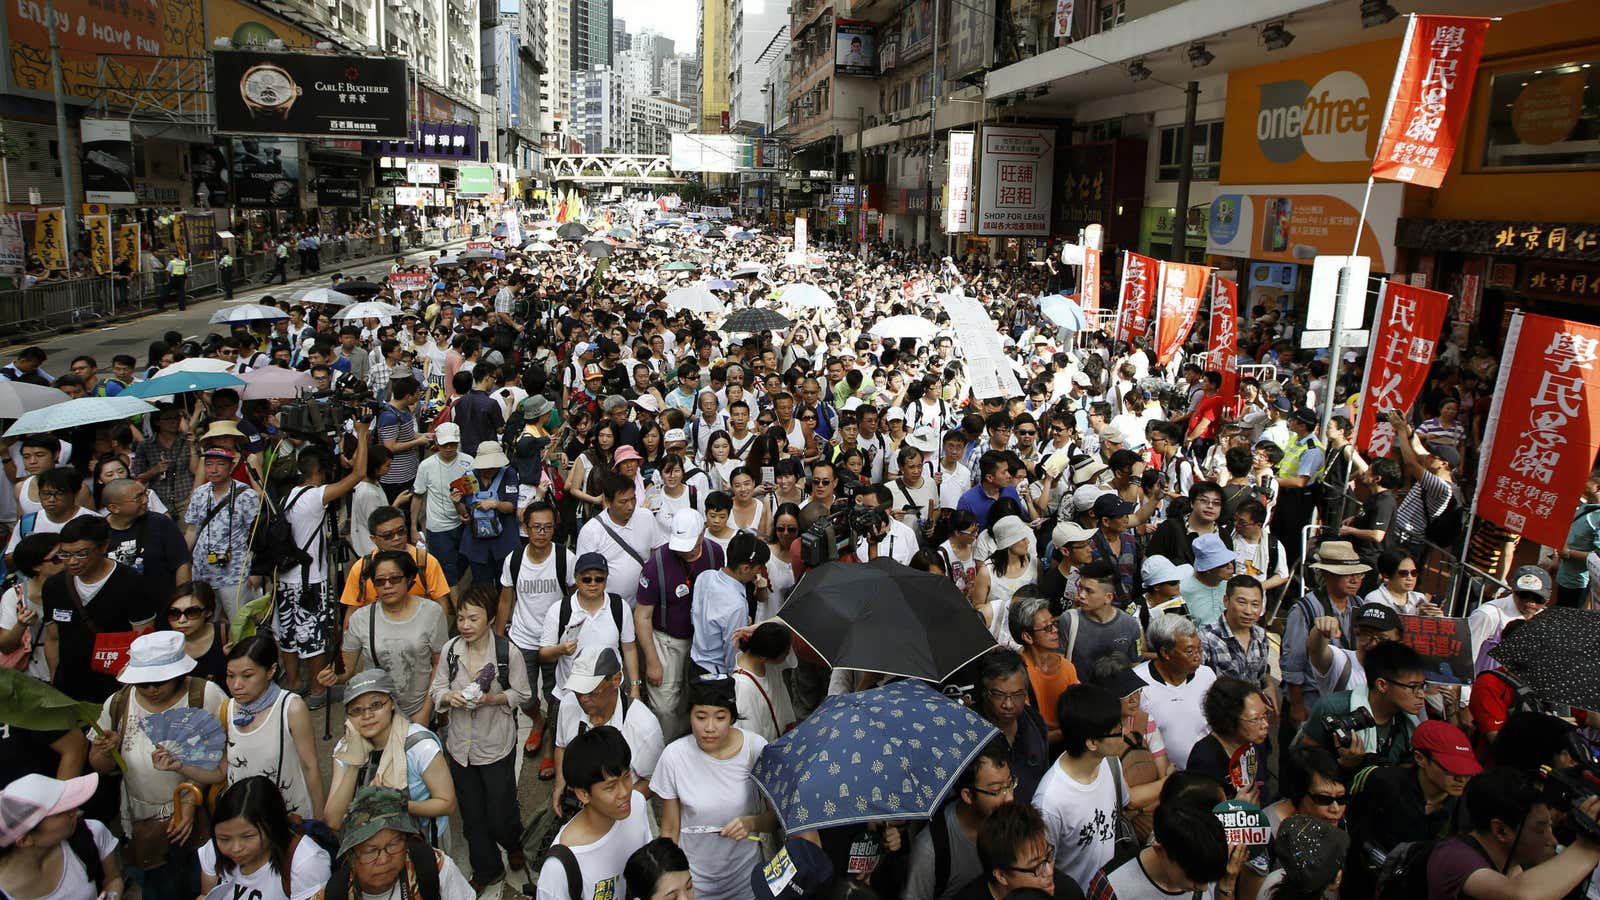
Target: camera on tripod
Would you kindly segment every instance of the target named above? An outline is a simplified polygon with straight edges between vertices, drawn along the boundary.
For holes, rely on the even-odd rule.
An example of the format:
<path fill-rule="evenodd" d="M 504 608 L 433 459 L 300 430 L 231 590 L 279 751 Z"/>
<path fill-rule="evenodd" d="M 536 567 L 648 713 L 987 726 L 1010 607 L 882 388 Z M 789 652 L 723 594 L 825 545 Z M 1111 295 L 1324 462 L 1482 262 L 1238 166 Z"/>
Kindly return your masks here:
<path fill-rule="evenodd" d="M 814 523 L 801 537 L 801 560 L 807 567 L 814 568 L 853 553 L 860 540 L 877 541 L 888 524 L 888 515 L 883 509 L 859 505 L 856 497 L 865 490 L 857 481 L 842 485 L 844 496 L 835 500 L 828 514 Z"/>
<path fill-rule="evenodd" d="M 305 392 L 295 399 L 282 405 L 278 411 L 278 423 L 281 430 L 293 437 L 336 446 L 344 421 L 370 421 L 382 407 L 382 403 L 373 397 L 369 386 L 364 381 L 346 379 L 327 391 Z"/>

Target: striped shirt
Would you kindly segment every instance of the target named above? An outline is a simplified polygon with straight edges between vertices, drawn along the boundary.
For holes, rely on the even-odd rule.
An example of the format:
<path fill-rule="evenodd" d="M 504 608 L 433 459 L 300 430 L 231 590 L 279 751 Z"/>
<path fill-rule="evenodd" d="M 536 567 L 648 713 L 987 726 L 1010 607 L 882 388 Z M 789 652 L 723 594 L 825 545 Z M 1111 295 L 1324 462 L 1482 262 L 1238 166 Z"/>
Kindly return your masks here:
<path fill-rule="evenodd" d="M 1401 541 L 1419 538 L 1424 535 L 1428 521 L 1441 515 L 1448 505 L 1453 494 L 1452 485 L 1430 472 L 1424 472 L 1420 480 L 1413 485 L 1399 505 L 1395 515 L 1395 522 L 1401 534 Z"/>
<path fill-rule="evenodd" d="M 376 421 L 378 441 L 383 442 L 392 441 L 403 442 L 415 439 L 417 434 L 415 417 L 409 412 L 397 409 L 391 405 L 380 411 Z M 410 485 L 415 478 L 420 460 L 420 450 L 414 447 L 394 454 L 388 472 L 380 478 L 380 483 Z"/>

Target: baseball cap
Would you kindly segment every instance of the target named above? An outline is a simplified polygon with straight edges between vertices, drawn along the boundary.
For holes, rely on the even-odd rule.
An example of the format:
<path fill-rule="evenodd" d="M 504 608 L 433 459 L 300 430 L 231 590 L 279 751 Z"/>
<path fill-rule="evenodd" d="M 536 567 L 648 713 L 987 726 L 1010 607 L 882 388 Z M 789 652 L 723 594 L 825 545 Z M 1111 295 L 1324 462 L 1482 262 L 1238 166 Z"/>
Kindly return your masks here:
<path fill-rule="evenodd" d="M 573 662 L 572 668 L 567 676 L 566 689 L 575 694 L 588 694 L 600 686 L 606 679 L 622 670 L 621 661 L 615 648 L 607 645 L 589 645 L 580 649 Z"/>
<path fill-rule="evenodd" d="M 634 400 L 633 404 L 646 412 L 653 414 L 660 412 L 660 406 L 654 395 L 648 394 L 644 394 Z"/>
<path fill-rule="evenodd" d="M 1094 502 L 1094 511 L 1096 515 L 1103 517 L 1112 517 L 1130 515 L 1135 511 L 1136 507 L 1133 502 L 1124 500 L 1114 492 L 1101 494 Z"/>
<path fill-rule="evenodd" d="M 575 573 L 580 573 L 591 571 L 609 572 L 609 565 L 605 556 L 599 552 L 591 551 L 580 555 L 575 564 L 574 569 Z"/>
<path fill-rule="evenodd" d="M 201 454 L 203 458 L 214 458 L 227 460 L 231 462 L 237 460 L 237 454 L 222 448 L 212 448 L 205 451 Z"/>
<path fill-rule="evenodd" d="M 905 412 L 903 408 L 898 406 L 893 406 L 885 414 L 885 421 L 905 421 Z"/>
<path fill-rule="evenodd" d="M 1072 494 L 1073 509 L 1079 512 L 1094 509 L 1099 498 L 1105 495 L 1115 495 L 1115 492 L 1103 487 L 1097 483 L 1089 483 L 1077 487 Z"/>
<path fill-rule="evenodd" d="M 436 445 L 459 444 L 461 440 L 460 426 L 452 422 L 446 422 L 439 425 L 435 431 Z"/>
<path fill-rule="evenodd" d="M 1111 691 L 1120 699 L 1125 698 L 1150 685 L 1138 675 L 1134 667 L 1127 667 L 1119 670 L 1100 685 Z"/>
<path fill-rule="evenodd" d="M 581 342 L 574 347 L 573 352 L 573 357 L 580 357 L 595 350 L 595 345 L 587 342 Z"/>
<path fill-rule="evenodd" d="M 1364 604 L 1357 612 L 1352 621 L 1352 628 L 1363 628 L 1379 631 L 1401 630 L 1402 626 L 1400 618 L 1395 609 L 1385 603 L 1373 602 Z"/>
<path fill-rule="evenodd" d="M 1550 600 L 1552 589 L 1552 582 L 1549 573 L 1544 569 L 1535 565 L 1524 565 L 1516 570 L 1513 574 L 1511 585 L 1515 593 L 1523 593 L 1535 595 L 1546 601 Z"/>
<path fill-rule="evenodd" d="M 671 533 L 667 543 L 670 549 L 676 552 L 690 552 L 700 541 L 705 523 L 700 513 L 692 508 L 685 508 L 674 513 L 671 518 Z"/>
<path fill-rule="evenodd" d="M 663 445 L 678 443 L 687 444 L 688 440 L 686 432 L 680 428 L 674 428 L 665 432 L 663 439 Z"/>
<path fill-rule="evenodd" d="M 346 703 L 368 693 L 382 693 L 392 698 L 395 694 L 395 685 L 390 675 L 383 669 L 373 668 L 359 672 L 350 679 L 345 688 Z"/>
<path fill-rule="evenodd" d="M 0 847 L 10 847 L 31 831 L 47 817 L 82 807 L 93 795 L 98 785 L 98 773 L 92 773 L 64 781 L 37 774 L 25 775 L 11 782 L 0 794 Z"/>
<path fill-rule="evenodd" d="M 1125 443 L 1124 437 L 1121 431 L 1117 428 L 1108 425 L 1101 428 L 1098 434 L 1100 440 L 1104 443 L 1115 443 L 1120 445 Z"/>
<path fill-rule="evenodd" d="M 1458 727 L 1441 720 L 1427 720 L 1420 724 L 1413 733 L 1412 740 L 1413 749 L 1426 752 L 1434 761 L 1452 775 L 1465 776 L 1478 775 L 1483 769 L 1475 756 L 1465 735 Z"/>
<path fill-rule="evenodd" d="M 1082 371 L 1078 371 L 1073 374 L 1071 378 L 1071 383 L 1081 387 L 1088 387 L 1092 384 L 1088 375 Z"/>
<path fill-rule="evenodd" d="M 1095 534 L 1094 530 L 1082 526 L 1073 521 L 1063 521 L 1056 525 L 1052 532 L 1051 538 L 1056 547 L 1063 548 L 1070 544 L 1089 540 Z"/>
<path fill-rule="evenodd" d="M 584 366 L 583 373 L 585 380 L 604 377 L 600 365 L 591 363 Z"/>
<path fill-rule="evenodd" d="M 1432 445 L 1429 448 L 1433 456 L 1443 461 L 1453 470 L 1460 468 L 1461 458 L 1459 452 L 1453 447 L 1441 445 Z"/>

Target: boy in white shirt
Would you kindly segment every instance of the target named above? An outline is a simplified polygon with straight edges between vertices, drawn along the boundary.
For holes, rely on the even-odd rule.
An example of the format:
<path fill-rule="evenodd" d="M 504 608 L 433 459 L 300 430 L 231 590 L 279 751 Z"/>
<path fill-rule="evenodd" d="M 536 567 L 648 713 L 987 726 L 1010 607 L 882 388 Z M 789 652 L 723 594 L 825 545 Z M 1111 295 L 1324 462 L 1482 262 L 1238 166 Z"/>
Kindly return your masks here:
<path fill-rule="evenodd" d="M 616 728 L 606 725 L 587 730 L 573 739 L 563 757 L 562 773 L 566 785 L 572 789 L 583 808 L 558 833 L 537 879 L 536 900 L 607 900 L 628 896 L 623 871 L 629 857 L 651 839 L 646 799 L 633 788 L 630 748 L 626 740 Z"/>

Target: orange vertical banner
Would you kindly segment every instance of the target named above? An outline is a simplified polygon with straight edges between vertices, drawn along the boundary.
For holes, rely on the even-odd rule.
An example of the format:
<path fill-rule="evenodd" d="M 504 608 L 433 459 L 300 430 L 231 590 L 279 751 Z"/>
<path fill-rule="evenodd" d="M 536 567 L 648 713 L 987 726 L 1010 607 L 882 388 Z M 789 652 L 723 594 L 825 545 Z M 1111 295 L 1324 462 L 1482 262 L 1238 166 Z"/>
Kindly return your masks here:
<path fill-rule="evenodd" d="M 1157 277 L 1160 264 L 1157 259 L 1126 251 L 1119 301 L 1115 340 L 1126 343 L 1148 332 L 1151 305 L 1157 291 Z"/>
<path fill-rule="evenodd" d="M 1474 79 L 1490 18 L 1414 15 L 1409 23 L 1372 169 L 1372 177 L 1437 188 L 1448 171 L 1471 99 Z"/>
<path fill-rule="evenodd" d="M 1158 315 L 1156 356 L 1158 365 L 1165 366 L 1172 358 L 1188 336 L 1196 322 L 1210 272 L 1209 267 L 1189 264 L 1161 262 L 1160 301 Z"/>
<path fill-rule="evenodd" d="M 1449 303 L 1450 295 L 1394 281 L 1385 281 L 1374 323 L 1375 344 L 1369 354 L 1357 416 L 1356 446 L 1375 457 L 1388 456 L 1393 447 L 1394 430 L 1381 416 L 1387 410 L 1409 411 L 1420 393 L 1435 355 L 1437 341 Z"/>

